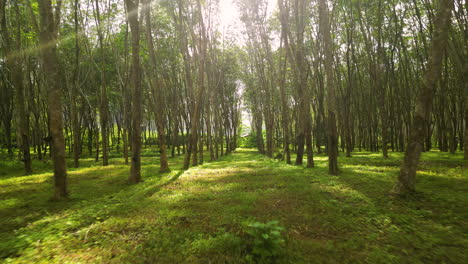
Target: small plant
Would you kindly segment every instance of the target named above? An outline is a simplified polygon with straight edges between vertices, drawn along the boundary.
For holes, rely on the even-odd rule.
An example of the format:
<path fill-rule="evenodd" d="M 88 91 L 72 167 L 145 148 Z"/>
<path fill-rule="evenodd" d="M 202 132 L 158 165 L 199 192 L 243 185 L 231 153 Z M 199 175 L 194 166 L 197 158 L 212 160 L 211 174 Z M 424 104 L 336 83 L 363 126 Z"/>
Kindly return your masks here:
<path fill-rule="evenodd" d="M 281 246 L 284 242 L 281 233 L 284 229 L 284 228 L 280 226 L 278 221 L 270 221 L 266 223 L 255 222 L 247 225 L 246 233 L 250 236 L 250 240 L 249 249 L 251 254 L 247 256 L 247 259 L 253 261 L 257 263 L 272 263 L 279 254 Z"/>

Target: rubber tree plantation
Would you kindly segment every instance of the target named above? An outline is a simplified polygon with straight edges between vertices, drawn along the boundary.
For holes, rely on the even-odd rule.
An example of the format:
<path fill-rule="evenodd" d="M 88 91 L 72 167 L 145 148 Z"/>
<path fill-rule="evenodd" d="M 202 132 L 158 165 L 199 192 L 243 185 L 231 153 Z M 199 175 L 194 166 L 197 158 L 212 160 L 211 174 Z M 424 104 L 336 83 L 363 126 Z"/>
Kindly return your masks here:
<path fill-rule="evenodd" d="M 468 0 L 0 0 L 0 263 L 308 263 L 466 263 L 468 259 Z"/>

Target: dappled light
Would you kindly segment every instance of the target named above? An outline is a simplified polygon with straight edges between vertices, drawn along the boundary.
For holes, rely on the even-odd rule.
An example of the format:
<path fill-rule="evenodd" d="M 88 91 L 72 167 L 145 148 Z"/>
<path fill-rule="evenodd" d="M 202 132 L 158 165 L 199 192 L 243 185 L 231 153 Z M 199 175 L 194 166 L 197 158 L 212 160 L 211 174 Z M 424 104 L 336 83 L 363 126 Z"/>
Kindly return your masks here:
<path fill-rule="evenodd" d="M 326 160 L 317 159 L 317 169 L 305 169 L 284 164 L 257 154 L 251 150 L 241 149 L 229 156 L 191 169 L 162 174 L 145 168 L 152 166 L 150 157 L 142 159 L 145 182 L 134 186 L 126 184 L 122 165 L 114 165 L 82 168 L 71 173 L 74 194 L 67 203 L 49 203 L 43 198 L 48 196 L 48 182 L 42 180 L 51 174 L 27 176 L 38 179 L 36 191 L 24 190 L 13 198 L 13 193 L 21 189 L 28 177 L 5 184 L 0 180 L 3 198 L 0 209 L 2 213 L 2 235 L 5 239 L 1 246 L 3 257 L 17 255 L 31 261 L 45 254 L 52 255 L 55 262 L 74 261 L 96 262 L 101 260 L 114 263 L 138 260 L 159 263 L 193 261 L 201 263 L 210 259 L 235 259 L 243 253 L 234 250 L 237 246 L 221 238 L 226 231 L 234 241 L 242 232 L 242 223 L 254 218 L 260 220 L 277 219 L 285 226 L 288 245 L 285 249 L 284 261 L 299 257 L 303 261 L 340 259 L 350 255 L 357 263 L 371 257 L 377 260 L 407 258 L 407 254 L 397 249 L 409 239 L 417 239 L 416 248 L 408 247 L 414 259 L 419 258 L 415 250 L 422 250 L 429 258 L 442 260 L 450 253 L 452 261 L 461 258 L 456 248 L 464 243 L 453 236 L 463 225 L 462 209 L 467 180 L 463 183 L 452 180 L 461 174 L 461 167 L 447 175 L 444 171 L 436 171 L 431 166 L 421 171 L 419 185 L 424 192 L 438 186 L 448 186 L 436 196 L 423 196 L 408 201 L 391 199 L 387 193 L 396 175 L 397 165 L 381 167 L 381 159 L 368 157 L 368 153 L 356 153 L 352 164 L 343 163 L 343 170 L 339 176 L 328 176 L 326 172 Z M 438 245 L 445 250 L 430 251 L 428 246 L 431 240 L 450 239 L 451 243 Z M 427 155 L 422 159 L 429 164 L 438 156 Z M 182 158 L 169 159 L 174 166 L 181 165 Z M 352 165 L 361 161 L 369 164 L 364 166 Z M 202 244 L 208 241 L 215 243 L 210 246 Z M 389 168 L 375 173 L 376 168 Z M 426 240 L 417 240 L 423 233 Z M 459 187 L 461 192 L 452 192 Z M 402 158 L 400 153 L 394 159 Z M 111 164 L 118 160 L 110 159 Z M 214 249 L 227 247 L 220 251 Z"/>
<path fill-rule="evenodd" d="M 0 244 L 5 256 L 19 255 L 31 261 L 48 253 L 56 262 L 71 261 L 100 261 L 117 263 L 137 260 L 162 263 L 192 260 L 201 263 L 209 259 L 236 259 L 241 253 L 229 248 L 219 251 L 194 242 L 215 240 L 213 247 L 230 247 L 227 241 L 215 239 L 226 232 L 235 238 L 242 233 L 242 223 L 252 218 L 261 220 L 278 219 L 287 229 L 287 251 L 291 259 L 300 255 L 304 262 L 316 259 L 339 261 L 347 255 L 359 262 L 371 256 L 378 262 L 405 256 L 395 250 L 405 237 L 415 239 L 423 233 L 435 240 L 447 239 L 463 226 L 463 202 L 467 180 L 462 184 L 454 180 L 461 175 L 461 167 L 449 174 L 430 167 L 420 172 L 420 189 L 429 190 L 435 186 L 448 186 L 435 197 L 425 196 L 410 201 L 394 200 L 386 194 L 394 179 L 398 165 L 380 167 L 382 161 L 377 157 L 369 158 L 366 152 L 354 157 L 350 165 L 344 160 L 340 176 L 329 177 L 326 172 L 326 160 L 317 159 L 317 169 L 305 169 L 280 163 L 245 149 L 241 149 L 230 156 L 184 171 L 175 170 L 160 175 L 153 167 L 150 157 L 142 159 L 145 182 L 134 186 L 126 185 L 124 165 L 117 165 L 84 167 L 69 174 L 74 186 L 71 200 L 65 203 L 49 203 L 46 199 L 49 191 L 47 179 L 51 174 L 35 175 L 0 181 L 4 198 L 1 203 L 2 221 L 2 236 L 6 239 Z M 458 258 L 456 245 L 462 246 L 462 241 L 452 240 L 451 245 L 440 245 L 445 251 L 424 251 L 428 243 L 421 239 L 418 250 L 435 259 L 444 259 L 445 252 L 451 252 L 453 261 Z M 181 158 L 169 159 L 173 167 L 181 166 Z M 427 155 L 422 159 L 429 164 L 439 157 Z M 406 230 L 413 230 L 414 235 L 400 235 Z M 31 180 L 38 186 L 34 190 L 30 190 Z M 365 166 L 353 165 L 365 161 Z M 460 193 L 452 191 L 460 187 Z M 118 160 L 110 159 L 111 165 Z M 445 229 L 448 224 L 453 229 Z M 402 158 L 400 153 L 395 159 Z"/>
<path fill-rule="evenodd" d="M 468 169 L 468 14 L 464 0 L 340 0 L 31 0 L 0 0 L 0 263 L 130 263 L 297 264 L 306 263 L 465 263 L 468 258 L 467 221 Z"/>

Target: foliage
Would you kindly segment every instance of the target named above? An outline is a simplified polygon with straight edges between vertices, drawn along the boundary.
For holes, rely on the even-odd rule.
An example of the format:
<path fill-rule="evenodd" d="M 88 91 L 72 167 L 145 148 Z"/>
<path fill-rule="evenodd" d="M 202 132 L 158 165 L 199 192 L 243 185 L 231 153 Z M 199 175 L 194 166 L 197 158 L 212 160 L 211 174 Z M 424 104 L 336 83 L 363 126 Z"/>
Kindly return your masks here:
<path fill-rule="evenodd" d="M 284 228 L 280 226 L 278 221 L 270 221 L 266 223 L 256 222 L 247 224 L 246 232 L 249 236 L 249 250 L 252 255 L 248 255 L 247 258 L 255 260 L 259 263 L 272 263 L 279 254 L 281 247 L 284 243 L 281 233 L 284 229 Z"/>
<path fill-rule="evenodd" d="M 246 135 L 243 137 L 239 137 L 238 143 L 239 141 L 239 146 L 245 148 L 250 148 L 257 147 L 258 143 L 257 142 L 257 137 L 255 133 L 251 133 L 247 135 Z"/>

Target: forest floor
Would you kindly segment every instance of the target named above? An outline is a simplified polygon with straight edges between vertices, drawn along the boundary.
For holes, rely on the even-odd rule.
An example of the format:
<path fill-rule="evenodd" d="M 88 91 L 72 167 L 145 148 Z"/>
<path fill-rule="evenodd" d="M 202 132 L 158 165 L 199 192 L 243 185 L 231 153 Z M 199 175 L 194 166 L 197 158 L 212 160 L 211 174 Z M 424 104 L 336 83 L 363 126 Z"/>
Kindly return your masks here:
<path fill-rule="evenodd" d="M 69 168 L 70 201 L 51 202 L 52 190 L 51 166 L 38 161 L 34 163 L 36 174 L 23 177 L 20 163 L 5 160 L 0 162 L 0 262 L 9 263 L 248 263 L 260 259 L 254 252 L 252 229 L 260 227 L 251 223 L 276 220 L 284 229 L 281 233 L 284 243 L 276 240 L 280 247 L 265 248 L 273 257 L 262 259 L 268 263 L 465 263 L 468 258 L 468 212 L 467 208 L 468 172 L 462 168 L 462 156 L 436 152 L 424 153 L 417 181 L 418 194 L 404 199 L 392 197 L 389 193 L 397 176 L 402 153 L 390 153 L 390 159 L 384 160 L 379 153 L 354 152 L 352 158 L 340 157 L 341 175 L 332 177 L 327 174 L 327 158 L 322 155 L 315 156 L 316 168 L 307 169 L 267 158 L 248 149 L 239 150 L 218 160 L 184 171 L 180 170 L 182 157 L 170 158 L 171 173 L 158 173 L 158 157 L 143 157 L 142 175 L 144 182 L 130 186 L 126 181 L 129 169 L 120 157 L 111 159 L 111 165 L 104 167 L 90 159 L 83 159 L 79 169 Z"/>

